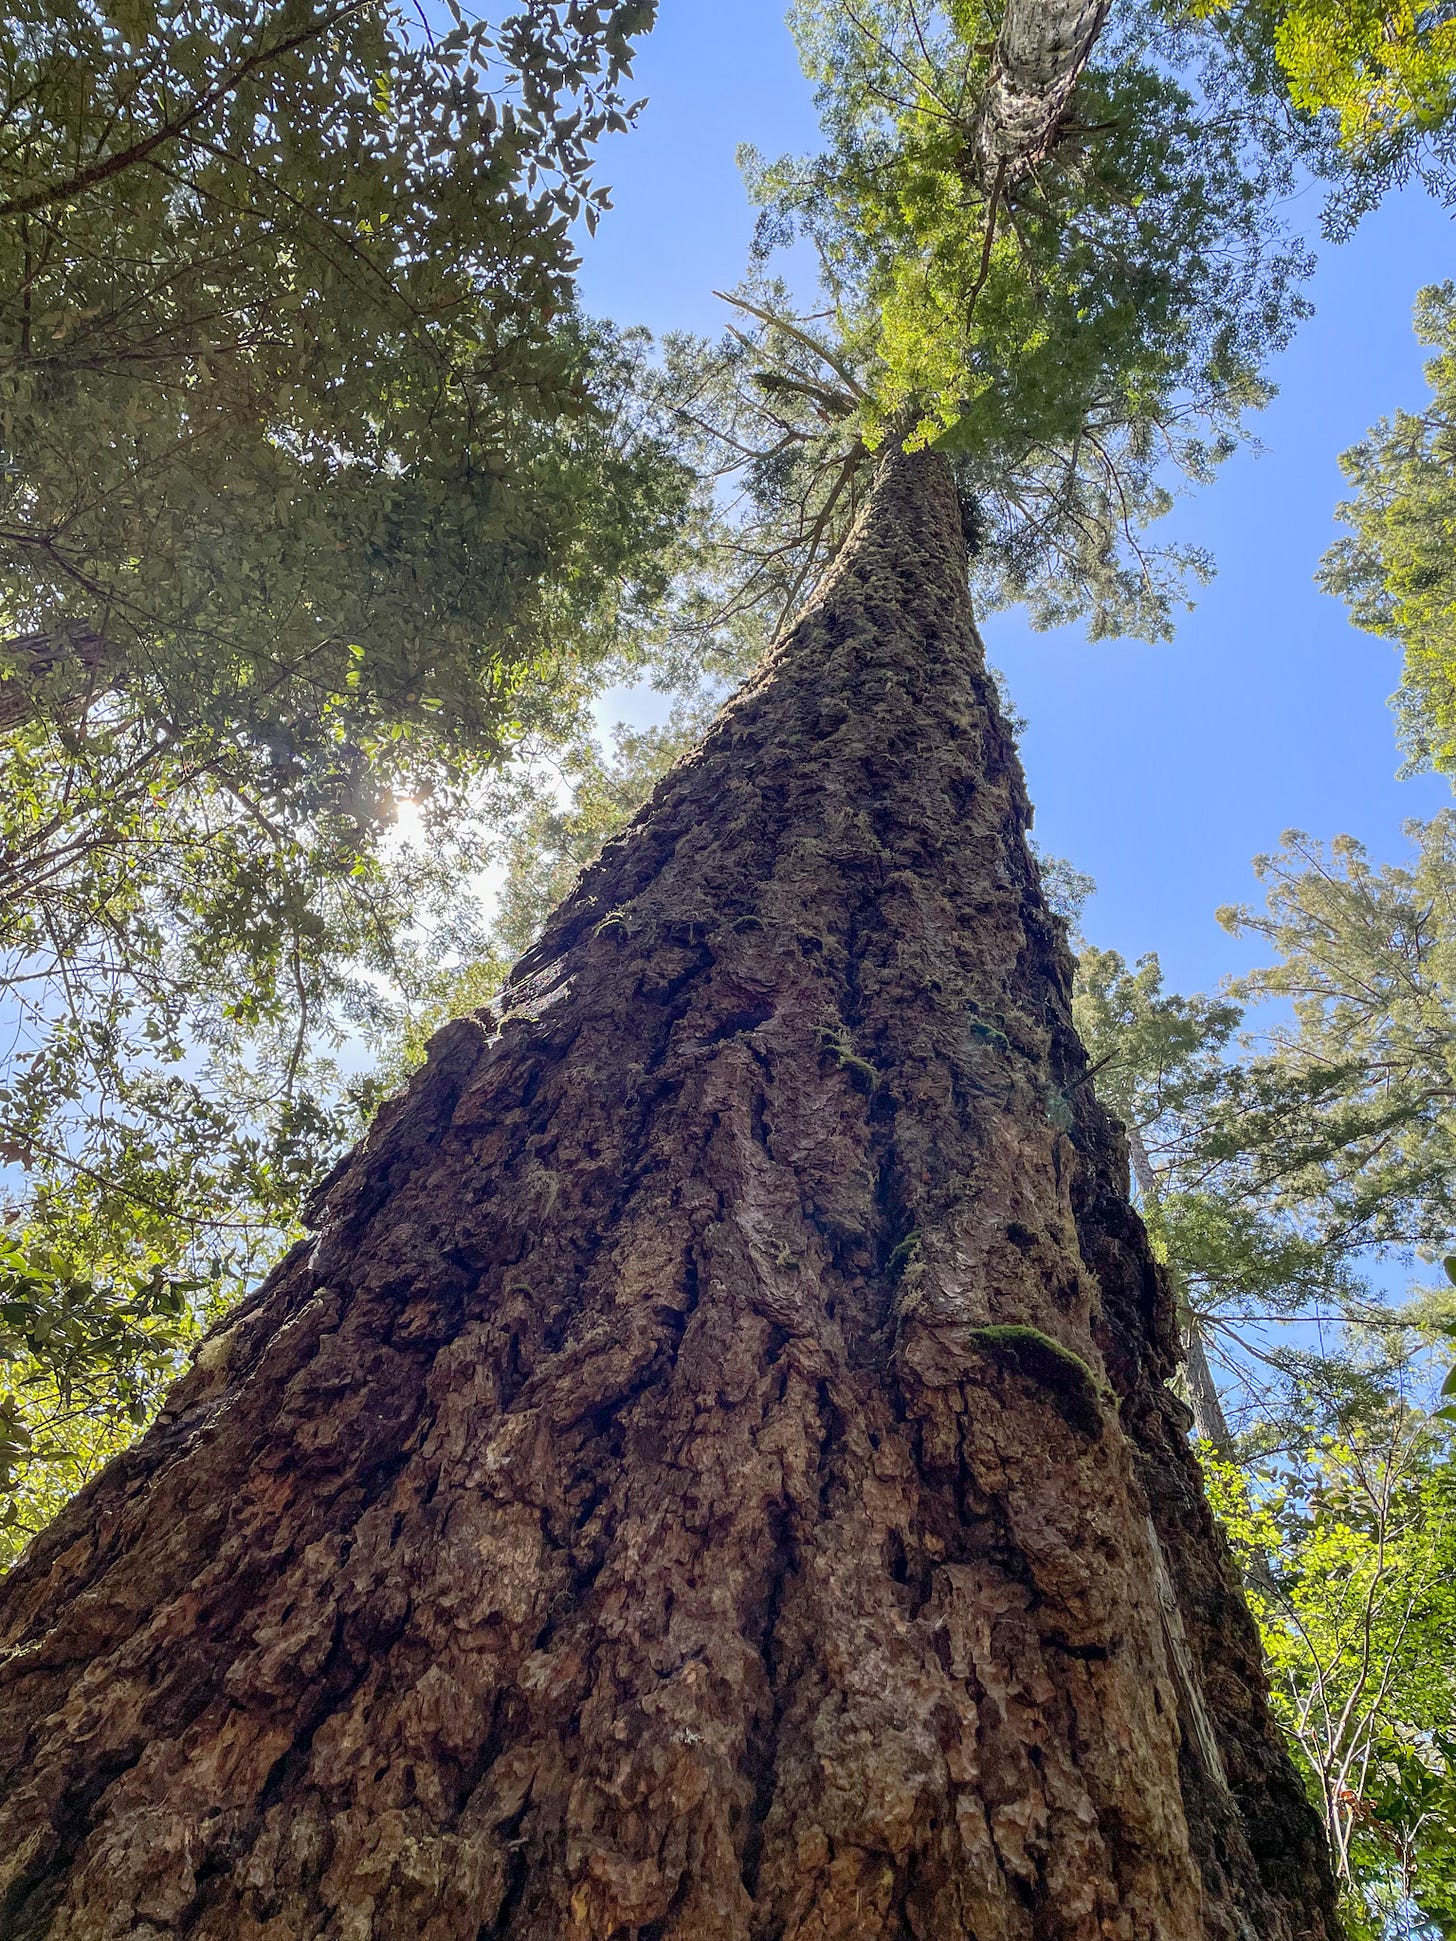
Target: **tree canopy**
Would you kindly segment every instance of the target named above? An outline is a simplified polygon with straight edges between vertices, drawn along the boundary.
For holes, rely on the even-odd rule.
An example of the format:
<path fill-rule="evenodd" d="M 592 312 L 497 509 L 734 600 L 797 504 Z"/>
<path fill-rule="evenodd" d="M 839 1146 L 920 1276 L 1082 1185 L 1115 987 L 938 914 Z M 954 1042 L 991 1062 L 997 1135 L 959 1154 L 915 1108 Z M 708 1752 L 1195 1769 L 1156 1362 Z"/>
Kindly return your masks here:
<path fill-rule="evenodd" d="M 1456 87 L 1456 24 L 1447 5 L 1417 5 L 1409 0 L 1253 0 L 1194 0 L 1193 13 L 1217 21 L 1246 60 L 1249 74 L 1277 87 L 1290 112 L 1290 131 L 1308 161 L 1334 185 L 1324 213 L 1328 232 L 1345 235 L 1387 190 L 1415 177 L 1448 202 L 1456 195 L 1452 118 Z"/>
<path fill-rule="evenodd" d="M 1039 626 L 1085 616 L 1092 632 L 1162 636 L 1210 559 L 1198 546 L 1156 545 L 1146 534 L 1184 480 L 1204 480 L 1247 432 L 1251 412 L 1269 396 L 1267 366 L 1303 313 L 1302 279 L 1314 259 L 1287 222 L 1289 193 L 1311 170 L 1330 184 L 1325 227 L 1338 235 L 1416 167 L 1442 186 L 1456 53 L 1432 11 L 1408 21 L 1358 3 L 1322 10 L 1255 0 L 1185 6 L 921 4 L 921 0 L 799 0 L 790 16 L 817 98 L 826 142 L 810 157 L 742 157 L 761 214 L 754 272 L 729 298 L 740 313 L 720 344 L 674 345 L 669 390 L 699 468 L 738 481 L 734 531 L 719 538 L 712 575 L 724 584 L 724 612 L 759 611 L 776 626 L 842 542 L 886 443 L 933 444 L 951 458 L 962 488 L 980 606 L 1024 600 Z M 814 255 L 818 282 L 803 291 L 773 273 L 775 252 L 794 242 Z M 1389 74 L 1424 75 L 1418 113 Z"/>
<path fill-rule="evenodd" d="M 247 0 L 106 9 L 79 3 L 13 12 L 0 49 L 0 352 L 4 370 L 0 598 L 12 674 L 50 671 L 34 701 L 124 687 L 129 706 L 197 742 L 208 732 L 271 740 L 276 765 L 341 766 L 340 745 L 410 742 L 416 766 L 498 743 L 519 677 L 612 590 L 643 526 L 662 512 L 660 476 L 614 432 L 620 388 L 595 372 L 597 346 L 572 316 L 570 221 L 600 208 L 589 159 L 599 133 L 622 124 L 631 33 L 651 21 L 648 5 L 532 10 L 493 30 L 460 16 L 439 36 L 375 0 L 261 6 Z"/>
<path fill-rule="evenodd" d="M 1004 155 L 986 170 L 983 106 L 999 83 L 998 12 L 974 6 L 916 7 L 894 0 L 858 9 L 804 2 L 792 14 L 806 68 L 816 84 L 827 145 L 811 158 L 745 158 L 751 192 L 760 205 L 760 275 L 735 295 L 743 319 L 718 352 L 679 356 L 681 406 L 706 462 L 743 470 L 749 521 L 763 528 L 754 595 L 788 606 L 841 538 L 886 439 L 933 445 L 953 458 L 966 502 L 982 602 L 1028 597 L 1041 623 L 1087 613 L 1096 631 L 1166 632 L 1181 572 L 1205 564 L 1197 550 L 1155 559 L 1138 534 L 1169 502 L 1170 474 L 1205 476 L 1267 393 L 1262 366 L 1302 313 L 1298 285 L 1308 259 L 1276 220 L 1272 197 L 1288 168 L 1266 123 L 1235 111 L 1247 89 L 1215 36 L 1168 36 L 1160 17 L 1132 7 L 1083 48 L 1073 113 L 1068 95 L 1024 168 Z M 813 248 L 823 284 L 815 314 L 803 317 L 766 269 L 772 250 L 797 238 Z"/>
<path fill-rule="evenodd" d="M 627 124 L 632 38 L 651 23 L 649 4 L 529 8 L 492 26 L 454 11 L 438 28 L 376 1 L 98 6 L 15 9 L 0 33 L 0 957 L 13 1055 L 0 1094 L 8 1227 L 4 1290 L 8 1384 L 0 1462 L 39 1451 L 38 1426 L 143 1407 L 195 1313 L 250 1278 L 289 1233 L 300 1192 L 354 1120 L 327 1054 L 409 952 L 405 935 L 480 865 L 480 833 L 460 789 L 543 725 L 569 726 L 594 683 L 631 651 L 637 604 L 682 513 L 687 481 L 640 402 L 640 347 L 576 312 L 573 227 L 605 204 L 592 170 L 598 136 Z M 420 842 L 393 833 L 400 798 L 419 802 Z"/>

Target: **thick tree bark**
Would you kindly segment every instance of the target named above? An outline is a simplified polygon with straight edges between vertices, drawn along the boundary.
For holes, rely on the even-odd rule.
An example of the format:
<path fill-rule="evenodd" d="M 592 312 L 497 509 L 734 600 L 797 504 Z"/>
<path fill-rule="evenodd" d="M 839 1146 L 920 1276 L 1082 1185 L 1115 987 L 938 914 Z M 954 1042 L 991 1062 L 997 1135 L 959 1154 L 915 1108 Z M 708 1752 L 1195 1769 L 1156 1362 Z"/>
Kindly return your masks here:
<path fill-rule="evenodd" d="M 0 1592 L 3 1931 L 17 1941 L 505 1941 L 1332 1941 L 1331 1889 L 1317 1828 L 1266 1713 L 1255 1635 L 1200 1493 L 1181 1410 L 1163 1385 L 1177 1357 L 1173 1311 L 1127 1198 L 1126 1150 L 1094 1102 L 1069 1019 L 1070 962 L 1026 851 L 1027 799 L 970 621 L 957 502 L 942 461 L 927 454 L 889 467 L 832 577 L 765 670 L 582 881 L 516 975 L 504 1020 L 460 1020 L 321 1195 L 320 1230 L 206 1346 L 154 1429 L 45 1532 Z"/>
<path fill-rule="evenodd" d="M 1008 191 L 1050 153 L 1071 105 L 1076 86 L 1110 9 L 1110 0 L 1009 0 L 993 48 L 987 85 L 979 105 L 970 147 L 972 170 L 985 192 Z"/>

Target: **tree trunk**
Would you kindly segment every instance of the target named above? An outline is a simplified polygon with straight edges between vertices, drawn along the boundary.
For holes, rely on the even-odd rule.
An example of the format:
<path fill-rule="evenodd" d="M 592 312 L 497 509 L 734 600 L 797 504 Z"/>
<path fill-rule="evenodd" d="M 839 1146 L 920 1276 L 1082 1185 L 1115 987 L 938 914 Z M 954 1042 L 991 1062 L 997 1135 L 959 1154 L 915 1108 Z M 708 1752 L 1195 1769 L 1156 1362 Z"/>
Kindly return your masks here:
<path fill-rule="evenodd" d="M 1180 1273 L 1170 1265 L 1164 1270 L 1179 1319 L 1182 1348 L 1182 1369 L 1196 1437 L 1208 1443 L 1222 1462 L 1233 1463 L 1237 1458 L 1235 1443 L 1207 1357 L 1198 1315 L 1194 1312 Z M 1133 1176 L 1146 1208 L 1157 1207 L 1160 1188 L 1139 1127 L 1126 1127 Z"/>
<path fill-rule="evenodd" d="M 1267 1716 L 1255 1634 L 1200 1493 L 1182 1411 L 1163 1385 L 1177 1358 L 1173 1310 L 1127 1198 L 1126 1152 L 1094 1101 L 1069 1018 L 1070 962 L 1024 844 L 1030 809 L 971 624 L 957 502 L 942 460 L 926 454 L 888 467 L 842 560 L 771 663 L 585 877 L 516 974 L 504 1019 L 460 1020 L 320 1195 L 319 1230 L 207 1344 L 152 1431 L 43 1533 L 1 1591 L 4 1932 L 16 1941 L 527 1941 L 1333 1941 L 1330 1882 L 1316 1824 Z"/>
<path fill-rule="evenodd" d="M 63 715 L 81 707 L 112 685 L 105 670 L 116 658 L 112 644 L 103 636 L 80 624 L 0 640 L 0 665 L 10 661 L 13 671 L 0 682 L 0 733 L 17 726 L 43 706 L 58 707 Z M 60 668 L 75 676 L 58 697 L 48 685 Z"/>
<path fill-rule="evenodd" d="M 1217 1459 L 1229 1465 L 1238 1462 L 1237 1447 L 1206 1352 L 1202 1324 L 1191 1303 L 1180 1269 L 1170 1263 L 1164 1267 L 1164 1278 L 1177 1315 L 1182 1350 L 1181 1369 L 1196 1438 L 1209 1446 Z M 1139 1127 L 1127 1127 L 1132 1176 L 1138 1185 L 1144 1207 L 1156 1207 L 1160 1188 Z M 1247 1582 L 1275 1607 L 1288 1609 L 1267 1554 L 1255 1549 L 1246 1556 L 1244 1567 Z"/>
<path fill-rule="evenodd" d="M 973 172 L 984 193 L 1010 189 L 1049 155 L 1070 108 L 1075 88 L 1110 9 L 1110 0 L 1009 0 L 993 47 L 987 84 L 978 109 L 970 148 Z"/>

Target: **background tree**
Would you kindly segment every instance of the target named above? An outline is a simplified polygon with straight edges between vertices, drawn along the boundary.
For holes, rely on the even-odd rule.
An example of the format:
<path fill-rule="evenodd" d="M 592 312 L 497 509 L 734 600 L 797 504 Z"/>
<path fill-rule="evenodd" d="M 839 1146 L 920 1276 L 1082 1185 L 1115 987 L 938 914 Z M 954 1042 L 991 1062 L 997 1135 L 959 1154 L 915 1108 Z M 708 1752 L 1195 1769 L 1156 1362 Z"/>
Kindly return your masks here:
<path fill-rule="evenodd" d="M 1239 1142 L 1258 1155 L 1254 1186 L 1312 1225 L 1318 1245 L 1334 1251 L 1387 1243 L 1441 1252 L 1456 1226 L 1452 1200 L 1453 1058 L 1456 1054 L 1456 817 L 1447 812 L 1407 826 L 1414 850 L 1408 863 L 1372 865 L 1362 845 L 1346 836 L 1326 846 L 1289 831 L 1281 851 L 1254 864 L 1269 886 L 1265 910 L 1232 908 L 1219 913 L 1229 928 L 1267 940 L 1277 961 L 1239 980 L 1234 990 L 1245 998 L 1282 999 L 1292 1008 L 1293 1022 L 1269 1032 L 1264 1053 L 1240 1074 L 1229 1107 L 1238 1128 L 1215 1133 L 1216 1143 Z"/>
<path fill-rule="evenodd" d="M 1428 1289 L 1403 1307 L 1382 1298 L 1371 1277 L 1380 1252 L 1438 1249 L 1450 1231 L 1447 1062 L 1456 1016 L 1446 974 L 1453 866 L 1450 817 L 1412 826 L 1413 861 L 1376 868 L 1349 837 L 1326 846 L 1291 833 L 1279 855 L 1256 863 L 1269 885 L 1266 911 L 1227 910 L 1224 920 L 1269 942 L 1276 960 L 1233 987 L 1240 999 L 1283 999 L 1290 1018 L 1234 1048 L 1240 1004 L 1166 994 L 1155 957 L 1129 971 L 1115 953 L 1082 949 L 1075 1015 L 1094 1058 L 1092 1082 L 1128 1123 L 1146 1218 L 1185 1307 L 1186 1377 L 1218 1510 L 1236 1539 L 1274 1673 L 1276 1705 L 1320 1805 L 1347 1897 L 1347 1926 L 1359 1935 L 1445 1935 L 1452 1925 L 1452 1810 L 1456 1797 L 1456 1691 L 1450 1679 L 1456 1617 L 1449 1594 L 1453 1526 L 1450 1433 L 1437 1394 L 1456 1334 L 1449 1289 Z"/>
<path fill-rule="evenodd" d="M 635 596 L 683 509 L 683 480 L 637 402 L 639 347 L 575 316 L 569 223 L 601 208 L 590 160 L 599 133 L 625 124 L 630 45 L 651 7 L 530 8 L 493 28 L 455 13 L 441 32 L 382 4 L 223 4 L 19 9 L 0 33 L 0 971 L 12 1054 L 0 1092 L 7 1250 L 7 1388 L 0 1465 L 43 1456 L 53 1477 L 80 1434 L 102 1449 L 143 1412 L 197 1306 L 235 1296 L 285 1244 L 303 1187 L 357 1119 L 327 1063 L 331 1042 L 369 1015 L 378 981 L 399 973 L 408 927 L 443 908 L 483 851 L 461 789 L 527 733 L 567 732 L 593 686 L 631 654 Z M 406 846 L 392 830 L 402 796 L 424 840 Z"/>
<path fill-rule="evenodd" d="M 1425 366 L 1433 396 L 1422 412 L 1400 411 L 1374 428 L 1368 438 L 1342 456 L 1341 465 L 1356 490 L 1337 510 L 1354 532 L 1330 549 L 1322 566 L 1322 584 L 1348 601 L 1355 623 L 1399 642 L 1403 657 L 1401 685 L 1395 699 L 1401 740 L 1411 767 L 1456 773 L 1456 648 L 1453 637 L 1449 528 L 1456 491 L 1456 372 L 1456 287 L 1448 283 L 1423 289 L 1416 303 L 1416 335 L 1439 351 Z"/>
<path fill-rule="evenodd" d="M 1456 1223 L 1450 1200 L 1450 1056 L 1456 1012 L 1448 975 L 1453 883 L 1452 821 L 1446 814 L 1409 828 L 1416 850 L 1410 863 L 1373 866 L 1353 838 L 1322 845 L 1291 831 L 1278 855 L 1255 860 L 1269 887 L 1266 909 L 1231 908 L 1219 913 L 1230 928 L 1267 939 L 1276 961 L 1236 981 L 1218 999 L 1167 994 L 1154 954 L 1130 970 L 1118 954 L 1084 946 L 1078 960 L 1077 1019 L 1092 1057 L 1098 1093 L 1128 1125 L 1146 1218 L 1184 1297 L 1188 1326 L 1203 1333 L 1228 1375 L 1279 1351 L 1262 1338 L 1263 1323 L 1302 1318 L 1359 1326 L 1390 1319 L 1366 1272 L 1374 1252 L 1441 1254 Z M 1290 1016 L 1234 1043 L 1249 1001 L 1283 1001 Z M 1202 1436 L 1225 1456 L 1230 1452 L 1218 1405 L 1195 1396 Z M 1297 1374 L 1308 1358 L 1292 1350 L 1283 1370 Z"/>
<path fill-rule="evenodd" d="M 1451 1591 L 1456 1538 L 1456 1472 L 1447 1428 L 1423 1406 L 1419 1348 L 1391 1327 L 1379 1353 L 1339 1357 L 1300 1384 L 1280 1426 L 1277 1460 L 1240 1464 L 1204 1459 L 1219 1513 L 1244 1560 L 1271 1670 L 1275 1706 L 1320 1805 L 1343 1888 L 1346 1927 L 1361 1938 L 1446 1936 L 1456 1927 L 1456 1698 L 1451 1668 L 1456 1656 L 1456 1602 Z"/>
<path fill-rule="evenodd" d="M 494 745 L 516 679 L 574 612 L 587 616 L 626 558 L 646 479 L 607 431 L 588 338 L 572 324 L 570 220 L 601 207 L 588 170 L 595 137 L 622 122 L 630 35 L 651 22 L 650 5 L 528 10 L 496 31 L 462 17 L 441 37 L 375 0 L 259 7 L 242 0 L 108 13 L 83 3 L 14 14 L 0 52 L 0 340 L 5 370 L 5 493 L 0 562 L 12 663 L 48 670 L 36 699 L 71 701 L 119 682 L 149 721 L 198 741 L 209 727 L 277 738 L 277 767 L 388 731 L 410 735 L 419 765 Z"/>
<path fill-rule="evenodd" d="M 1419 6 L 1404 0 L 1278 0 L 1196 0 L 1191 12 L 1220 26 L 1253 91 L 1264 96 L 1282 116 L 1307 165 L 1334 184 L 1322 214 L 1327 234 L 1345 236 L 1389 189 L 1415 178 L 1446 202 L 1456 198 L 1451 116 L 1456 85 L 1456 25 L 1448 5 Z"/>

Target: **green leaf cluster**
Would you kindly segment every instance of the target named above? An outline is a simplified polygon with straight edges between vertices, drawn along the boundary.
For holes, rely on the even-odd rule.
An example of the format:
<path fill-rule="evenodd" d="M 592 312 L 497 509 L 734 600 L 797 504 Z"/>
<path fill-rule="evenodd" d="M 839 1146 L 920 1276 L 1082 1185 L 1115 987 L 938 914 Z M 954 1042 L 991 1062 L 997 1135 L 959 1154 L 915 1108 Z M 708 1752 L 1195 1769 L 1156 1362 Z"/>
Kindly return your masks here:
<path fill-rule="evenodd" d="M 1448 1935 L 1456 1928 L 1456 1464 L 1447 1434 L 1411 1401 L 1399 1379 L 1386 1378 L 1359 1401 L 1307 1393 L 1305 1418 L 1275 1463 L 1253 1472 L 1204 1454 L 1205 1473 L 1218 1514 L 1237 1549 L 1263 1566 L 1250 1592 L 1261 1627 L 1275 1706 L 1330 1834 L 1349 1933 L 1366 1941 Z"/>
<path fill-rule="evenodd" d="M 1101 37 L 1048 153 L 1024 174 L 983 180 L 974 139 L 1001 8 L 882 0 L 854 9 L 802 0 L 791 16 L 820 107 L 826 146 L 809 158 L 741 156 L 760 215 L 757 273 L 733 298 L 750 321 L 680 373 L 680 405 L 709 465 L 745 451 L 746 524 L 764 529 L 763 556 L 833 543 L 854 513 L 853 477 L 892 444 L 933 445 L 952 458 L 962 490 L 981 602 L 1028 600 L 1038 625 L 1087 614 L 1094 632 L 1166 633 L 1182 576 L 1208 564 L 1196 548 L 1155 558 L 1138 537 L 1180 476 L 1201 479 L 1235 446 L 1247 415 L 1269 395 L 1262 371 L 1301 314 L 1306 255 L 1279 226 L 1274 203 L 1288 164 L 1266 123 L 1243 114 L 1247 91 L 1213 35 L 1169 36 L 1160 17 L 1134 7 Z M 765 271 L 774 250 L 795 241 L 813 249 L 821 285 L 814 317 L 803 317 Z"/>
<path fill-rule="evenodd" d="M 1396 1244 L 1440 1250 L 1456 1225 L 1456 819 L 1447 811 L 1426 822 L 1406 825 L 1413 850 L 1407 862 L 1372 865 L 1362 844 L 1346 836 L 1326 845 L 1290 831 L 1281 850 L 1254 865 L 1268 887 L 1264 909 L 1233 908 L 1219 913 L 1227 927 L 1271 945 L 1276 962 L 1237 982 L 1238 996 L 1287 1004 L 1293 1020 L 1267 1033 L 1261 1054 L 1242 1070 L 1212 1137 L 1217 1152 L 1239 1144 L 1257 1151 L 1257 1187 L 1290 1208 L 1319 1207 L 1320 1234 L 1328 1245 Z"/>
<path fill-rule="evenodd" d="M 126 1435 L 148 1419 L 158 1386 L 177 1372 L 179 1352 L 195 1331 L 195 1299 L 207 1283 L 168 1274 L 159 1263 L 121 1280 L 99 1283 L 54 1251 L 26 1247 L 11 1234 L 0 1234 L 0 1560 L 17 1548 L 56 1503 L 57 1483 L 78 1486 L 77 1459 L 100 1427 L 108 1449 L 124 1423 Z"/>
<path fill-rule="evenodd" d="M 876 366 L 869 434 L 875 443 L 910 412 L 909 440 L 972 454 L 1116 432 L 1190 382 L 1234 411 L 1262 396 L 1254 361 L 1239 340 L 1235 293 L 1249 254 L 1264 245 L 1263 215 L 1236 140 L 1200 115 L 1189 91 L 1133 44 L 1100 50 L 1078 93 L 1076 123 L 1063 130 L 1053 164 L 1003 205 L 968 173 L 967 133 L 997 23 L 989 9 L 971 6 L 921 12 L 913 24 L 894 6 L 874 12 L 870 31 L 859 31 L 836 7 L 799 6 L 796 15 L 832 144 L 809 161 L 750 166 L 750 186 L 772 219 L 789 221 L 816 244 L 846 335 Z M 1281 303 L 1270 268 L 1259 299 L 1272 310 Z"/>
<path fill-rule="evenodd" d="M 116 16 L 81 0 L 13 12 L 0 40 L 0 611 L 21 678 L 36 646 L 86 628 L 104 643 L 87 668 L 54 671 L 54 699 L 120 686 L 129 705 L 223 758 L 228 735 L 269 739 L 293 762 L 344 738 L 417 771 L 499 751 L 521 679 L 540 675 L 558 640 L 608 623 L 622 575 L 677 508 L 681 485 L 658 446 L 621 421 L 628 374 L 618 351 L 573 315 L 571 219 L 602 206 L 589 172 L 592 142 L 623 119 L 628 34 L 651 20 L 646 5 L 530 11 L 494 31 L 461 15 L 439 36 L 374 0 L 198 0 Z"/>
<path fill-rule="evenodd" d="M 1166 993 L 1158 957 L 1150 953 L 1130 969 L 1118 953 L 1083 944 L 1078 960 L 1073 1013 L 1091 1058 L 1096 1092 L 1128 1128 L 1136 1182 L 1153 1245 L 1170 1269 L 1186 1328 L 1214 1334 L 1249 1322 L 1258 1334 L 1270 1320 L 1325 1309 L 1337 1311 L 1361 1290 L 1347 1263 L 1356 1248 L 1338 1245 L 1269 1189 L 1266 1157 L 1241 1109 L 1248 1061 L 1236 1051 L 1244 1009 L 1227 998 Z"/>
<path fill-rule="evenodd" d="M 1329 550 L 1321 567 L 1321 584 L 1347 601 L 1355 624 L 1399 641 L 1403 656 L 1401 687 L 1394 698 L 1401 738 L 1412 770 L 1428 767 L 1456 776 L 1456 570 L 1452 563 L 1451 533 L 1456 525 L 1456 286 L 1448 282 L 1423 289 L 1415 306 L 1417 337 L 1438 351 L 1425 367 L 1432 395 L 1424 411 L 1394 413 L 1340 459 L 1355 492 L 1337 511 L 1352 533 Z"/>
<path fill-rule="evenodd" d="M 1456 22 L 1447 6 L 1401 0 L 1194 0 L 1190 13 L 1219 25 L 1242 55 L 1253 88 L 1281 99 L 1287 109 L 1290 135 L 1316 173 L 1335 182 L 1324 215 L 1327 232 L 1344 235 L 1388 190 L 1416 177 L 1445 201 L 1456 197 L 1456 142 L 1453 138 L 1453 111 L 1456 107 Z"/>
<path fill-rule="evenodd" d="M 531 8 L 489 25 L 449 7 L 436 24 L 378 0 L 177 0 L 121 6 L 65 1 L 16 9 L 0 27 L 0 1018 L 10 1053 L 0 1086 L 0 1212 L 20 1257 L 60 1274 L 6 1380 L 11 1482 L 35 1504 L 81 1446 L 111 1447 L 161 1378 L 146 1289 L 196 1287 L 188 1313 L 235 1294 L 291 1237 L 302 1192 L 357 1124 L 363 1090 L 334 1056 L 411 971 L 418 932 L 470 934 L 465 884 L 484 864 L 486 838 L 469 793 L 527 737 L 571 734 L 593 690 L 629 664 L 689 487 L 654 424 L 642 381 L 645 342 L 585 323 L 574 308 L 572 224 L 606 206 L 593 174 L 593 144 L 628 120 L 631 40 L 652 21 L 650 4 Z"/>

